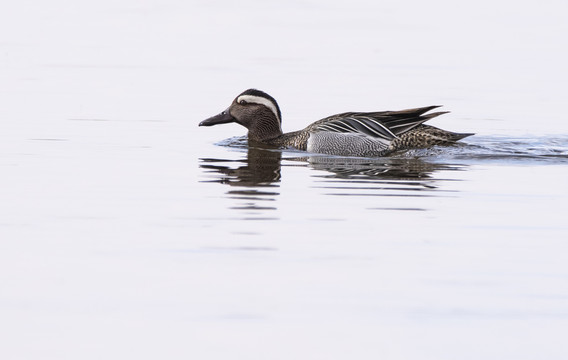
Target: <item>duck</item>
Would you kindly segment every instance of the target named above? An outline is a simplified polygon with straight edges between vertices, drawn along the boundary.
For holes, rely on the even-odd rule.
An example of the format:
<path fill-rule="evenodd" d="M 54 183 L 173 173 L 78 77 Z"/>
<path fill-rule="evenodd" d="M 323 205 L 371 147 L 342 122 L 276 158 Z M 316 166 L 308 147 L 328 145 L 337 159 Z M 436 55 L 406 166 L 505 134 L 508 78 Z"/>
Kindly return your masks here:
<path fill-rule="evenodd" d="M 282 117 L 280 107 L 274 98 L 265 92 L 257 89 L 248 89 L 237 96 L 226 110 L 200 122 L 198 126 L 211 126 L 228 123 L 238 123 L 246 128 L 249 143 L 284 149 L 295 149 L 311 153 L 341 156 L 368 157 L 379 157 L 403 150 L 432 147 L 438 145 L 447 146 L 473 134 L 446 131 L 423 123 L 448 111 L 429 112 L 441 106 L 437 105 L 394 111 L 360 112 L 346 112 L 329 116 L 314 122 L 301 130 L 286 133 L 282 132 Z"/>

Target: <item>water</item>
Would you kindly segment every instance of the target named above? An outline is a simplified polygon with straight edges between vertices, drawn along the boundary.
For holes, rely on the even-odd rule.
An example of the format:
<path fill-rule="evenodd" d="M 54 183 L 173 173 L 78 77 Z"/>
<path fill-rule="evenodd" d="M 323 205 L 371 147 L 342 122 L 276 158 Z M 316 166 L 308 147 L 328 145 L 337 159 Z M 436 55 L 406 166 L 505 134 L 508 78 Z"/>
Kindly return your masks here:
<path fill-rule="evenodd" d="M 1 359 L 196 358 L 309 359 L 565 359 L 568 355 L 563 334 L 568 330 L 568 270 L 565 253 L 568 234 L 568 129 L 565 116 L 566 6 L 563 2 L 457 4 L 449 1 L 419 2 L 290 2 L 278 5 L 264 2 L 99 1 L 88 5 L 60 0 L 48 3 L 29 1 L 6 6 L 0 13 L 0 324 Z M 477 133 L 456 146 L 404 152 L 378 159 L 348 158 L 247 147 L 244 129 L 234 124 L 199 129 L 198 122 L 226 108 L 236 95 L 248 87 L 262 88 L 280 101 L 284 131 L 297 130 L 322 117 L 345 111 L 395 110 L 441 103 L 451 113 L 432 120 L 432 124 L 452 131 Z"/>
<path fill-rule="evenodd" d="M 200 158 L 201 184 L 222 184 L 225 189 L 219 194 L 227 203 L 225 212 L 219 211 L 217 220 L 269 220 L 275 223 L 261 225 L 244 223 L 255 234 L 284 240 L 290 237 L 358 237 L 362 235 L 378 239 L 423 236 L 427 239 L 448 240 L 493 238 L 496 234 L 518 240 L 537 237 L 562 239 L 565 226 L 562 219 L 566 213 L 566 191 L 561 190 L 566 179 L 565 167 L 568 162 L 568 142 L 566 137 L 526 138 L 477 137 L 456 146 L 409 151 L 392 156 L 375 159 L 338 157 L 246 147 L 246 138 L 230 138 L 218 144 L 227 148 L 224 158 Z M 291 219 L 302 222 L 299 228 L 291 228 L 287 221 Z"/>

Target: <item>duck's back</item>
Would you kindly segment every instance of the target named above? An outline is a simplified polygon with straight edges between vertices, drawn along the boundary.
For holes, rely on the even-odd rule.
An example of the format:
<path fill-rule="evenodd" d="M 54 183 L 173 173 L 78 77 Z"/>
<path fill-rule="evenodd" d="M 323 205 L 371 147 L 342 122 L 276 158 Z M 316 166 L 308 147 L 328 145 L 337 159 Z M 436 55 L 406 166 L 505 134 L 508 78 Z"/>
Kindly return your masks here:
<path fill-rule="evenodd" d="M 431 126 L 421 125 L 428 120 L 446 112 L 439 112 L 424 114 L 438 106 L 427 107 L 396 111 L 370 112 L 348 112 L 330 116 L 315 122 L 302 130 L 285 134 L 270 142 L 274 145 L 295 148 L 311 152 L 345 156 L 362 156 L 366 157 L 381 156 L 397 150 L 426 147 L 437 145 L 446 145 L 472 134 L 460 134 L 449 132 Z"/>

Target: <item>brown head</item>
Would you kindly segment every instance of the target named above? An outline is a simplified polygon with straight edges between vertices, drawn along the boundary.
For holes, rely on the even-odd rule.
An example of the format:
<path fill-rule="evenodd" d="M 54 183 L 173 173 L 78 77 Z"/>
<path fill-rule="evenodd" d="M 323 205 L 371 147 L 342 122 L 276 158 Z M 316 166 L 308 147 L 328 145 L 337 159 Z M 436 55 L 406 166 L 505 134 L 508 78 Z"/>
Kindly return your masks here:
<path fill-rule="evenodd" d="M 253 89 L 248 89 L 236 97 L 230 106 L 222 112 L 199 123 L 199 126 L 211 126 L 221 124 L 234 122 L 244 126 L 248 129 L 248 139 L 260 142 L 264 142 L 282 135 L 281 124 L 281 113 L 278 105 L 275 99 L 269 95 L 259 90 Z"/>

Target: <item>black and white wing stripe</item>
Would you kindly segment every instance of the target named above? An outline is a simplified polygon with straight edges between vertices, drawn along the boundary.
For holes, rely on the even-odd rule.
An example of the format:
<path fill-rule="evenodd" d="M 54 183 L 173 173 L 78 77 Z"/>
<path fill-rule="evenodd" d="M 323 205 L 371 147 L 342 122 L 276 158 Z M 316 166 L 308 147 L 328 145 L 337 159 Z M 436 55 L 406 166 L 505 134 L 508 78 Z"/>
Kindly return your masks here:
<path fill-rule="evenodd" d="M 392 132 L 392 131 L 376 119 L 366 116 L 353 116 L 331 120 L 318 125 L 315 130 L 320 131 L 327 131 L 345 133 L 352 133 L 363 134 L 371 137 L 380 138 L 390 141 L 398 137 Z"/>
<path fill-rule="evenodd" d="M 314 123 L 311 131 L 328 131 L 346 133 L 356 133 L 362 135 L 379 138 L 390 141 L 407 132 L 427 121 L 446 112 L 438 112 L 427 114 L 424 113 L 439 106 L 430 106 L 428 107 L 418 108 L 399 111 L 392 111 L 361 113 L 351 112 L 334 115 Z"/>

